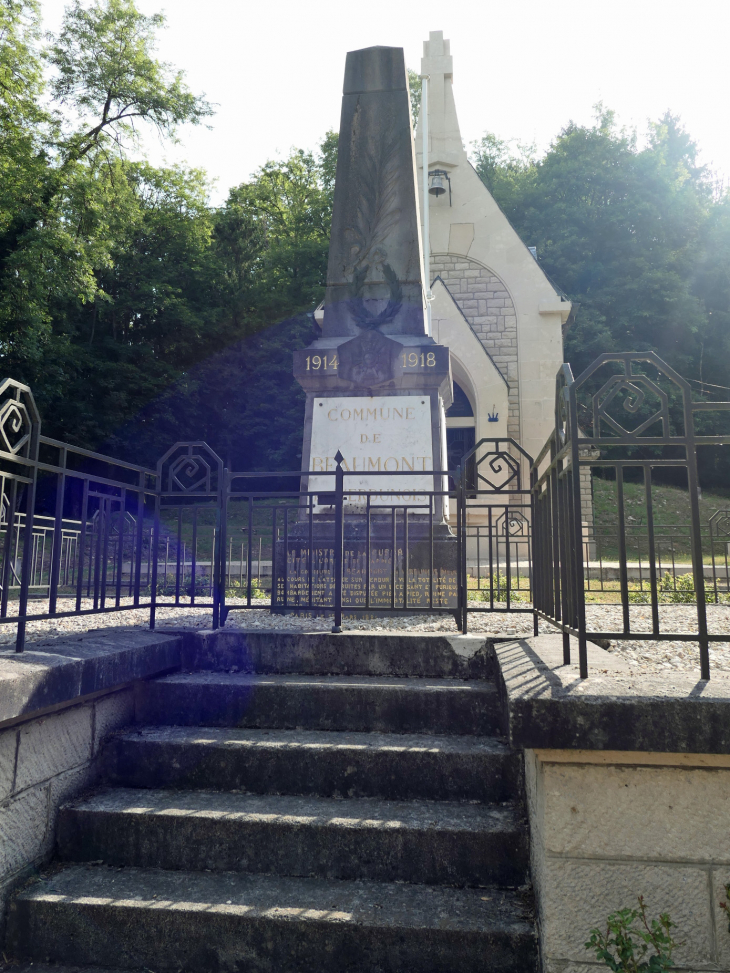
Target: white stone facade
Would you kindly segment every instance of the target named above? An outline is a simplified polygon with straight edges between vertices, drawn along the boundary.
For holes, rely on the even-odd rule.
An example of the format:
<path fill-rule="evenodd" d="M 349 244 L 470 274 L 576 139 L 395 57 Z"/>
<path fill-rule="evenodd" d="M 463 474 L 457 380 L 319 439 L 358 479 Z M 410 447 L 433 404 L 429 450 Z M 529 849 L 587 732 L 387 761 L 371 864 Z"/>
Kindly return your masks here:
<path fill-rule="evenodd" d="M 453 91 L 453 62 L 448 43 L 441 32 L 432 32 L 424 46 L 421 73 L 429 77 L 428 112 L 429 123 L 428 172 L 438 169 L 447 174 L 452 188 L 436 198 L 429 194 L 431 281 L 440 276 L 455 304 L 451 318 L 452 329 L 472 330 L 509 386 L 509 411 L 507 427 L 501 426 L 499 435 L 512 437 L 533 457 L 538 454 L 554 426 L 555 377 L 563 359 L 562 330 L 572 306 L 560 296 L 496 203 L 470 163 L 461 138 Z M 467 397 L 474 401 L 490 370 L 488 357 L 474 356 L 462 374 Z M 422 187 L 423 161 L 422 121 L 415 136 L 420 188 Z M 495 435 L 495 426 L 484 427 L 475 413 L 475 440 Z"/>

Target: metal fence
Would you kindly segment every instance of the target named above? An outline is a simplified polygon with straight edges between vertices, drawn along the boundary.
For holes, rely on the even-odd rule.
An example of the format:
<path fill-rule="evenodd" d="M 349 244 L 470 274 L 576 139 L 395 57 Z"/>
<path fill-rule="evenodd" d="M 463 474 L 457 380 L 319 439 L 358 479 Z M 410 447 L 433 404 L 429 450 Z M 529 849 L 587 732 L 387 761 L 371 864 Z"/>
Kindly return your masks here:
<path fill-rule="evenodd" d="M 341 631 L 343 615 L 453 615 L 459 630 L 467 633 L 470 615 L 487 612 L 531 615 L 535 634 L 540 617 L 563 632 L 565 661 L 570 662 L 570 635 L 577 636 L 581 677 L 587 675 L 587 640 L 673 639 L 699 642 L 702 678 L 709 678 L 709 642 L 728 639 L 728 634 L 708 632 L 706 603 L 722 603 L 730 594 L 730 511 L 718 510 L 702 525 L 697 492 L 697 447 L 730 443 L 730 435 L 698 435 L 694 427 L 697 414 L 714 409 L 729 413 L 730 403 L 693 402 L 687 384 L 653 354 L 605 355 L 575 381 L 564 365 L 557 382 L 555 430 L 535 462 L 511 439 L 483 440 L 464 456 L 456 471 L 400 471 L 397 490 L 389 472 L 352 472 L 338 453 L 336 468 L 313 477 L 300 471 L 258 473 L 230 471 L 204 442 L 175 444 L 152 470 L 43 437 L 31 389 L 9 379 L 0 384 L 0 624 L 17 624 L 16 648 L 22 652 L 28 621 L 145 608 L 153 628 L 161 609 L 209 609 L 216 629 L 234 609 L 333 616 L 333 631 Z M 688 524 L 660 524 L 653 498 L 656 470 L 684 475 L 692 514 Z M 586 467 L 610 479 L 615 493 L 611 522 L 586 521 Z M 586 600 L 615 601 L 621 622 L 609 632 L 587 623 Z M 697 625 L 683 632 L 665 609 L 677 604 L 694 604 Z M 627 513 L 628 482 L 644 496 L 641 516 Z M 650 609 L 651 628 L 638 624 L 636 610 Z"/>
<path fill-rule="evenodd" d="M 693 401 L 689 384 L 653 353 L 602 355 L 575 380 L 568 365 L 563 366 L 557 377 L 554 431 L 532 467 L 534 605 L 539 615 L 563 632 L 565 662 L 570 662 L 570 634 L 578 638 L 580 677 L 587 677 L 587 640 L 678 640 L 698 642 L 701 678 L 710 678 L 709 642 L 728 641 L 728 634 L 708 632 L 703 534 L 700 518 L 697 447 L 730 444 L 730 434 L 708 435 L 697 432 L 698 416 L 711 412 L 730 413 L 730 402 Z M 615 520 L 616 569 L 621 617 L 619 630 L 603 631 L 588 627 L 586 613 L 586 585 L 591 575 L 591 545 L 605 545 L 606 538 L 597 527 L 589 537 L 584 535 L 581 467 L 599 468 L 615 482 Z M 657 528 L 653 495 L 657 472 L 683 478 L 689 497 L 690 517 L 686 538 L 692 577 L 691 592 L 696 611 L 696 631 L 677 631 L 677 625 L 660 617 L 660 604 L 664 601 L 662 563 L 667 564 L 666 535 Z M 645 545 L 644 575 L 640 579 L 640 590 L 651 607 L 651 631 L 638 627 L 632 618 L 632 605 L 638 603 L 630 579 L 631 549 Z M 646 521 L 640 536 L 628 519 L 626 499 L 627 477 L 638 478 L 642 485 Z M 708 530 L 712 549 L 712 594 L 719 597 L 716 542 L 722 511 Z M 671 585 L 676 592 L 678 582 L 675 558 Z"/>

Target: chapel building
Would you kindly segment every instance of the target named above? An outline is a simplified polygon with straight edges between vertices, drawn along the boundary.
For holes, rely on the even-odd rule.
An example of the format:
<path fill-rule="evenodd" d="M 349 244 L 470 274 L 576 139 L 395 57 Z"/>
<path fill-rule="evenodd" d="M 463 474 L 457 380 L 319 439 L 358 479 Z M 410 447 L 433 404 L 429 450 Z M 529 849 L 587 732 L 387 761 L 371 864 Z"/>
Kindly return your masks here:
<path fill-rule="evenodd" d="M 454 468 L 468 449 L 483 438 L 510 437 L 535 459 L 554 427 L 555 377 L 563 361 L 563 333 L 572 304 L 560 295 L 545 275 L 531 250 L 523 243 L 469 161 L 461 137 L 453 93 L 453 63 L 449 43 L 438 30 L 425 43 L 420 73 L 429 76 L 428 118 L 429 124 L 428 168 L 432 182 L 441 180 L 445 191 L 439 196 L 429 195 L 433 339 L 450 349 L 455 401 L 446 414 L 449 468 Z M 421 118 L 415 138 L 421 200 L 423 171 Z"/>

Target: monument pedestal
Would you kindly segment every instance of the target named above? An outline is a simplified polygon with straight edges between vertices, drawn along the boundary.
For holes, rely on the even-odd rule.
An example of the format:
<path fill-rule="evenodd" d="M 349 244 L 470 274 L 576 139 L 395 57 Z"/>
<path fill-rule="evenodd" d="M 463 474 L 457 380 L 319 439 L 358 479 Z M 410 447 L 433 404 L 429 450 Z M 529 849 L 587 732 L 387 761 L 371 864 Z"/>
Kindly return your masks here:
<path fill-rule="evenodd" d="M 335 456 L 339 450 L 344 458 L 346 507 L 362 506 L 369 492 L 371 506 L 385 506 L 401 502 L 428 504 L 428 493 L 447 489 L 445 476 L 436 474 L 446 472 L 444 408 L 451 404 L 452 393 L 449 351 L 425 336 L 418 341 L 397 341 L 378 334 L 388 352 L 378 364 L 369 364 L 369 387 L 356 380 L 351 364 L 363 347 L 372 346 L 372 335 L 366 334 L 341 342 L 317 342 L 295 353 L 294 374 L 307 393 L 302 458 L 303 477 L 302 488 L 323 496 L 334 491 Z M 448 516 L 448 504 L 442 496 L 433 497 L 432 517 L 438 524 Z M 327 505 L 318 500 L 316 511 Z M 327 370 L 321 364 L 327 356 Z"/>
<path fill-rule="evenodd" d="M 407 524 L 401 509 L 394 514 L 346 515 L 343 532 L 342 612 L 360 618 L 403 612 L 408 609 L 447 609 L 455 612 L 458 607 L 456 538 L 445 524 L 434 524 L 426 517 L 409 516 Z M 334 566 L 336 535 L 334 519 L 313 519 L 312 525 L 300 521 L 291 528 L 286 539 L 277 543 L 272 592 L 272 603 L 276 612 L 298 611 L 331 612 L 334 601 Z"/>

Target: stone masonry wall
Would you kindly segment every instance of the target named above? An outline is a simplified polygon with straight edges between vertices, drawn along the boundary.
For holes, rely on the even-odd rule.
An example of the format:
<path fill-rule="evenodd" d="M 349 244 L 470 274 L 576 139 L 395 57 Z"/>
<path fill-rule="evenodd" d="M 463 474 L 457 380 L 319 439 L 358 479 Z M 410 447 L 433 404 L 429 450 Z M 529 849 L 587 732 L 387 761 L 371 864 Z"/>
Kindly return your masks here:
<path fill-rule="evenodd" d="M 502 280 L 480 264 L 466 257 L 447 254 L 432 254 L 431 259 L 431 278 L 441 277 L 480 340 L 509 384 L 509 402 L 508 435 L 520 442 L 518 368 L 517 319 L 513 301 Z"/>
<path fill-rule="evenodd" d="M 3 921 L 7 896 L 27 876 L 49 859 L 53 850 L 56 819 L 60 805 L 76 795 L 92 782 L 95 771 L 95 761 L 104 740 L 110 733 L 134 720 L 133 689 L 125 689 L 100 698 L 0 730 L 0 926 Z"/>
<path fill-rule="evenodd" d="M 543 973 L 597 973 L 605 968 L 583 947 L 594 927 L 605 929 L 606 917 L 616 909 L 637 907 L 637 896 L 643 895 L 651 918 L 667 911 L 675 924 L 674 938 L 685 943 L 674 956 L 677 971 L 730 971 L 730 935 L 726 918 L 718 903 L 726 899 L 724 884 L 730 882 L 730 757 L 710 755 L 576 751 L 525 751 L 525 756 L 526 786 L 531 832 L 532 876 L 537 899 Z"/>

